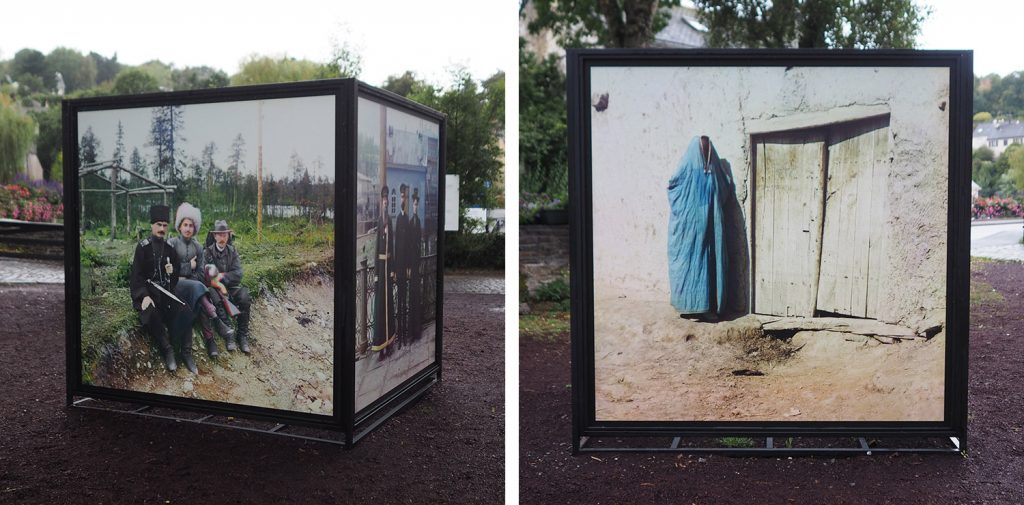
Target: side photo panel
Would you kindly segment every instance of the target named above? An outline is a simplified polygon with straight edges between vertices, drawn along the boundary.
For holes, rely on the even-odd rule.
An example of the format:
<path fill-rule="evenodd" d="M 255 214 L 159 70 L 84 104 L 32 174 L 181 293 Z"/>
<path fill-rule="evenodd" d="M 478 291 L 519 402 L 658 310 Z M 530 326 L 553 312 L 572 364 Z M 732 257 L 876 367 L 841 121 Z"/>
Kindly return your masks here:
<path fill-rule="evenodd" d="M 438 250 L 440 127 L 437 123 L 366 98 L 358 98 L 358 162 L 356 268 L 356 413 L 371 404 L 437 360 L 435 344 Z"/>

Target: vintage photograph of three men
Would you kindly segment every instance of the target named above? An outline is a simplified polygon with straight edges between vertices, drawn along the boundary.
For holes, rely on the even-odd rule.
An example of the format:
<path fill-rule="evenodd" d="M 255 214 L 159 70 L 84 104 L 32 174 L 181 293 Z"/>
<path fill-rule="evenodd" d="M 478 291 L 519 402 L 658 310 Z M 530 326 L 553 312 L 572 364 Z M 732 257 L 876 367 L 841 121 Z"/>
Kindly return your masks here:
<path fill-rule="evenodd" d="M 325 415 L 334 413 L 334 360 L 335 96 L 334 95 L 88 111 L 78 114 L 81 266 L 81 379 L 85 385 Z"/>

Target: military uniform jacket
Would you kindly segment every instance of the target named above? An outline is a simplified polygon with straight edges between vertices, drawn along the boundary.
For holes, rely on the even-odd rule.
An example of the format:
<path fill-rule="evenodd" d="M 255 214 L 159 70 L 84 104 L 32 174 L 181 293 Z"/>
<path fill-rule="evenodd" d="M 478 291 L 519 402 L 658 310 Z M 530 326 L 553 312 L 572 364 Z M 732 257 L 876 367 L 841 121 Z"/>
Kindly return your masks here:
<path fill-rule="evenodd" d="M 131 296 L 133 307 L 137 310 L 141 310 L 142 301 L 146 296 L 150 296 L 158 308 L 167 308 L 173 302 L 146 281 L 151 280 L 173 293 L 177 284 L 180 270 L 179 258 L 173 247 L 169 245 L 162 239 L 152 236 L 139 242 L 136 247 L 131 268 L 130 283 Z M 164 267 L 169 261 L 172 266 L 172 272 L 168 275 Z"/>
<path fill-rule="evenodd" d="M 243 273 L 239 255 L 234 247 L 230 244 L 226 245 L 224 251 L 218 251 L 216 242 L 205 249 L 203 253 L 204 264 L 215 264 L 219 272 L 224 274 L 222 282 L 228 289 L 238 287 L 241 283 Z"/>

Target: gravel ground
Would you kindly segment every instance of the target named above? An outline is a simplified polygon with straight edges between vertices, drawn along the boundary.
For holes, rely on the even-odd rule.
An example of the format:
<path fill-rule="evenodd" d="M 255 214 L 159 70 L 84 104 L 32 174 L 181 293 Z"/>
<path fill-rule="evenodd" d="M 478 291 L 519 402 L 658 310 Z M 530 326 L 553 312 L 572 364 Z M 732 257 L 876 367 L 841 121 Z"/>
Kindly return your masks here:
<path fill-rule="evenodd" d="M 72 503 L 95 504 L 243 503 L 248 504 L 312 503 L 502 503 L 504 498 L 504 334 L 502 294 L 460 293 L 457 285 L 445 294 L 444 380 L 411 406 L 386 422 L 350 452 L 327 444 L 119 414 L 64 408 L 64 289 L 62 285 L 0 285 L 0 381 L 4 391 L 0 398 L 0 504 Z"/>

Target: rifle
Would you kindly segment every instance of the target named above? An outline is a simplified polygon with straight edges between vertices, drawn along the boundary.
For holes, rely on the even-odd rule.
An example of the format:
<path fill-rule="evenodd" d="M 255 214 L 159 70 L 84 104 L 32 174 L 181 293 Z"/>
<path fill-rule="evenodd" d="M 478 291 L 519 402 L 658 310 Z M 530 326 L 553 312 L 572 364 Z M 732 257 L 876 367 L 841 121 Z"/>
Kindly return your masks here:
<path fill-rule="evenodd" d="M 237 316 L 242 312 L 228 299 L 227 287 L 222 284 L 218 278 L 219 274 L 218 268 L 213 264 L 207 264 L 204 269 L 209 287 L 215 289 L 222 294 L 220 297 L 225 310 L 231 318 Z"/>

